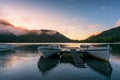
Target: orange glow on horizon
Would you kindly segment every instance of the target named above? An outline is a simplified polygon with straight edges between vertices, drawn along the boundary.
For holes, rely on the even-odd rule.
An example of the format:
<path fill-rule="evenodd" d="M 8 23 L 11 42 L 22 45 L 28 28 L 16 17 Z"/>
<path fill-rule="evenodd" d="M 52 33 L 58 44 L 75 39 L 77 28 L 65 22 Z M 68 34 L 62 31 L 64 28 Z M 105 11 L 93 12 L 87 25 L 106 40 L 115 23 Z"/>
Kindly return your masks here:
<path fill-rule="evenodd" d="M 95 36 L 101 33 L 102 32 L 96 32 L 92 35 L 96 35 Z"/>
<path fill-rule="evenodd" d="M 16 27 L 21 26 L 17 23 L 15 23 L 15 22 L 11 20 L 7 20 L 7 21 Z"/>

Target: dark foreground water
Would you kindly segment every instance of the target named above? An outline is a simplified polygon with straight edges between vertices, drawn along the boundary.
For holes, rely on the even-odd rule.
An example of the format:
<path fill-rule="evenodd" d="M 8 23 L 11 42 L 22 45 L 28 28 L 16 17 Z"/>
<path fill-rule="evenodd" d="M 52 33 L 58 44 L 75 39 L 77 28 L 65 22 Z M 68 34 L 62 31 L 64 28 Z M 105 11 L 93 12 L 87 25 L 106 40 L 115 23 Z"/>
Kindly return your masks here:
<path fill-rule="evenodd" d="M 37 47 L 42 44 L 11 44 L 16 46 L 15 50 L 12 52 L 8 52 L 0 53 L 0 80 L 120 80 L 120 44 L 111 44 L 109 45 L 113 48 L 112 49 L 110 56 L 110 59 L 108 63 L 99 60 L 93 59 L 88 59 L 84 60 L 84 63 L 85 67 L 76 66 L 73 61 L 72 58 L 73 57 L 65 57 L 61 58 L 55 57 L 49 59 L 45 59 L 40 56 L 40 53 L 38 53 L 37 48 Z M 67 44 L 61 44 L 64 45 L 78 46 L 81 44 L 79 43 L 71 43 Z"/>

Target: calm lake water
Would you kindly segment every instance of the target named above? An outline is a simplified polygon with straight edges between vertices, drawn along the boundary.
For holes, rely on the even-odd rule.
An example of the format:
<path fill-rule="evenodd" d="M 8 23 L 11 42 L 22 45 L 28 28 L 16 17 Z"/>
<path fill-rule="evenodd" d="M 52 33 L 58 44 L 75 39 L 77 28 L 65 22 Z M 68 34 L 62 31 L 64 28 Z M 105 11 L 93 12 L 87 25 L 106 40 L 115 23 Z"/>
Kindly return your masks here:
<path fill-rule="evenodd" d="M 84 66 L 86 67 L 79 67 L 75 65 L 72 59 L 72 57 L 67 57 L 63 58 L 55 57 L 47 59 L 42 58 L 37 50 L 38 46 L 42 44 L 38 43 L 33 44 L 29 43 L 25 43 L 21 44 L 17 43 L 11 43 L 11 44 L 16 46 L 15 50 L 11 52 L 8 52 L 0 53 L 0 80 L 120 80 L 120 44 L 110 44 L 111 49 L 112 48 L 110 56 L 110 59 L 108 63 L 104 62 L 100 60 L 92 59 L 92 58 L 84 60 Z M 78 46 L 81 44 L 86 44 L 84 43 L 61 43 L 61 45 L 66 46 L 74 46 L 72 47 Z M 91 43 L 91 45 L 97 45 L 97 43 Z M 88 44 L 90 43 L 85 43 Z"/>

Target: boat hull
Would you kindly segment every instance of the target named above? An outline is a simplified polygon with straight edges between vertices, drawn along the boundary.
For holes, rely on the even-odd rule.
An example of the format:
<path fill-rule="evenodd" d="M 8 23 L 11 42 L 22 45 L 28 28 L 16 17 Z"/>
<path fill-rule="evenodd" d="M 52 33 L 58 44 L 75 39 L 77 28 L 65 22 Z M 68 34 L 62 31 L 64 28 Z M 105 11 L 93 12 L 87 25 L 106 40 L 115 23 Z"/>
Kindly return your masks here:
<path fill-rule="evenodd" d="M 1 47 L 0 48 L 0 52 L 12 51 L 14 48 L 15 47 L 9 46 L 3 46 Z"/>
<path fill-rule="evenodd" d="M 110 53 L 109 49 L 87 49 L 89 50 L 85 50 L 89 55 L 98 59 L 104 60 L 105 61 L 109 61 L 109 53 Z"/>
<path fill-rule="evenodd" d="M 60 49 L 48 48 L 41 48 L 40 50 L 39 48 L 39 52 L 41 53 L 41 56 L 45 57 L 43 58 L 48 58 L 56 54 L 58 54 L 59 50 Z"/>

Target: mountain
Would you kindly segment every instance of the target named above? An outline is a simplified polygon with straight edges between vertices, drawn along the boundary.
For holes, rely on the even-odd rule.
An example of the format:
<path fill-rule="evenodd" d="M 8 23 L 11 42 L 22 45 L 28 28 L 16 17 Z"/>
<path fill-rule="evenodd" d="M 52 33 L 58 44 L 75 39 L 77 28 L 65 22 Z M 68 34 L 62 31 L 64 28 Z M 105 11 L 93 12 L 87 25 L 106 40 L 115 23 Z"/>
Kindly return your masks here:
<path fill-rule="evenodd" d="M 28 30 L 23 28 L 17 27 L 8 22 L 8 21 L 0 19 L 0 42 L 70 42 L 74 41 L 66 37 L 60 33 L 56 31 L 52 30 L 43 30 L 45 29 L 39 30 Z"/>
<path fill-rule="evenodd" d="M 117 26 L 119 27 L 114 28 L 104 31 L 97 35 L 93 35 L 89 37 L 85 40 L 82 41 L 85 42 L 120 42 L 120 26 Z"/>

